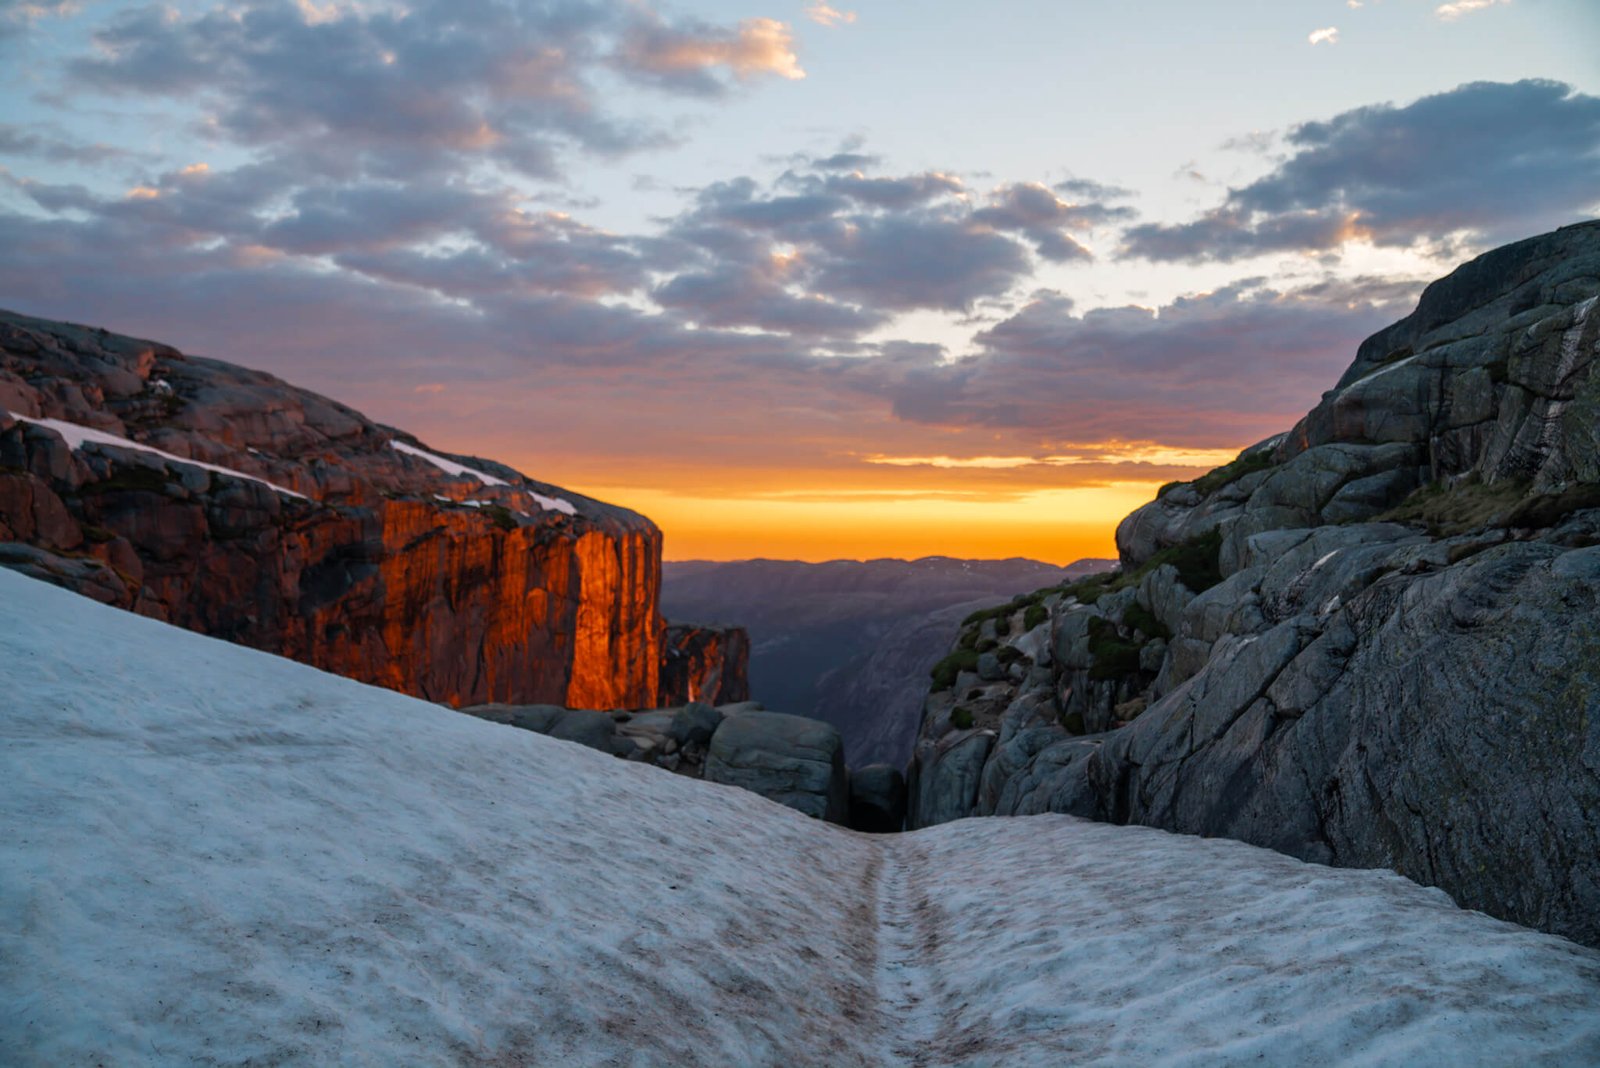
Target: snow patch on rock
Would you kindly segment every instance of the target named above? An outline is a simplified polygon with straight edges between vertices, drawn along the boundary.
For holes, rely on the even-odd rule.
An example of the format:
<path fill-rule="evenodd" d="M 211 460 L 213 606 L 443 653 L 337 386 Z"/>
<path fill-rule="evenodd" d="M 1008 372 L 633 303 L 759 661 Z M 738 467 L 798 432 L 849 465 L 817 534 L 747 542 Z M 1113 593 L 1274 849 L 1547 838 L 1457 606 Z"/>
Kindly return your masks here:
<path fill-rule="evenodd" d="M 509 484 L 504 480 L 461 464 L 400 440 L 390 440 L 389 445 L 394 450 L 420 459 L 455 477 L 472 477 L 486 485 L 497 486 L 505 486 Z"/>
<path fill-rule="evenodd" d="M 76 451 L 91 443 L 101 446 L 140 452 L 157 456 L 170 463 L 182 464 L 235 478 L 260 483 L 281 494 L 306 501 L 306 496 L 263 478 L 230 468 L 184 457 L 104 431 L 53 418 L 34 418 L 7 411 L 11 418 L 50 429 L 62 437 L 70 449 Z"/>

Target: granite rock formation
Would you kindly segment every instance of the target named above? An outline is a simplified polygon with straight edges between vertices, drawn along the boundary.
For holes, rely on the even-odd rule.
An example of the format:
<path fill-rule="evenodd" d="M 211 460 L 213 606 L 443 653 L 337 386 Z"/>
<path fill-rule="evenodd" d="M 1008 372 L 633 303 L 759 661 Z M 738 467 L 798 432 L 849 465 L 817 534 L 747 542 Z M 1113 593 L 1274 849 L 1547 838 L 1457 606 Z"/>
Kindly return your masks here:
<path fill-rule="evenodd" d="M 1600 223 L 1586 223 L 1492 251 L 1428 287 L 1412 315 L 1365 341 L 1342 379 L 1298 425 L 1197 481 L 1169 487 L 1119 526 L 1120 574 L 1048 590 L 970 617 L 956 648 L 936 669 L 911 770 L 911 827 L 969 815 L 1055 811 L 1251 842 L 1328 864 L 1388 868 L 1448 891 L 1462 906 L 1600 945 L 1600 435 Z"/>
<path fill-rule="evenodd" d="M 816 719 L 767 711 L 754 711 L 725 718 L 710 740 L 704 771 L 705 780 L 738 786 L 828 822 L 846 824 L 849 813 L 849 775 L 845 765 L 843 742 L 836 728 Z"/>
<path fill-rule="evenodd" d="M 714 705 L 742 702 L 750 698 L 748 681 L 749 641 L 745 628 L 739 627 L 682 623 L 669 623 L 664 630 L 660 680 L 660 703 L 664 705 L 704 702 Z"/>
<path fill-rule="evenodd" d="M 658 609 L 661 535 L 652 522 L 635 513 L 541 483 L 493 461 L 446 455 L 337 403 L 259 372 L 94 329 L 0 312 L 0 563 L 131 610 L 365 681 L 452 705 L 490 701 L 598 708 L 655 706 L 659 700 L 663 627 Z M 737 689 L 739 668 L 721 669 L 723 690 Z M 718 671 L 708 655 L 701 674 Z"/>
<path fill-rule="evenodd" d="M 697 701 L 680 707 L 638 712 L 605 713 L 548 706 L 481 705 L 462 707 L 463 713 L 570 741 L 629 760 L 648 763 L 680 775 L 737 786 L 818 819 L 872 831 L 899 831 L 904 816 L 904 782 L 898 770 L 882 765 L 862 769 L 853 776 L 845 766 L 842 741 L 836 729 L 821 721 L 766 710 L 760 702 L 746 701 L 713 706 Z"/>

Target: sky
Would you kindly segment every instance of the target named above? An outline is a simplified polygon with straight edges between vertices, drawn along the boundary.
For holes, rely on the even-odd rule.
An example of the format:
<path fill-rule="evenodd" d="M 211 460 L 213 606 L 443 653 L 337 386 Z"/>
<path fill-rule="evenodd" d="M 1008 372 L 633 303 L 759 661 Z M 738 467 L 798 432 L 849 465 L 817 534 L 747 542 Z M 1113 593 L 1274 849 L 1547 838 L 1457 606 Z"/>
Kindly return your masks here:
<path fill-rule="evenodd" d="M 810 0 L 413 0 L 258 0 L 234 4 L 0 0 L 0 307 L 130 333 L 269 371 L 349 403 L 444 450 L 497 458 L 543 480 L 642 511 L 663 527 L 667 559 L 1025 556 L 1056 562 L 1112 554 L 1115 523 L 1169 480 L 1191 478 L 1293 423 L 1335 381 L 1364 336 L 1409 312 L 1423 284 L 1487 248 L 1600 214 L 1600 7 L 1591 0 L 1395 0 L 827 3 Z"/>

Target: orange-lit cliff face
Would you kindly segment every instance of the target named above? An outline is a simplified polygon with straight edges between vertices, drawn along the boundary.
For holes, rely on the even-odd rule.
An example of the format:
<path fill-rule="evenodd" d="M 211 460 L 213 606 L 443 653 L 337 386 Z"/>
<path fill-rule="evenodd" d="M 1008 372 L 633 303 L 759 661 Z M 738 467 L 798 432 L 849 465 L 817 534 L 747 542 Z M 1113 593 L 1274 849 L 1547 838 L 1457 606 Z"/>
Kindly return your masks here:
<path fill-rule="evenodd" d="M 0 407 L 20 418 L 0 414 L 0 466 L 11 469 L 0 483 L 0 561 L 181 626 L 295 658 L 337 673 L 446 703 L 541 702 L 596 708 L 656 706 L 660 692 L 660 531 L 645 517 L 529 480 L 496 464 L 439 456 L 335 403 L 242 368 L 185 357 L 165 347 L 54 323 L 0 316 Z M 130 444 L 70 440 L 81 433 L 40 422 L 53 419 L 129 440 Z M 229 469 L 232 475 L 163 458 L 149 448 Z"/>
<path fill-rule="evenodd" d="M 655 529 L 591 530 L 575 537 L 534 527 L 503 529 L 479 510 L 397 500 L 376 506 L 379 542 L 361 542 L 376 560 L 363 581 L 329 604 L 313 608 L 285 636 L 282 652 L 328 670 L 454 705 L 490 702 L 562 704 L 586 708 L 649 707 L 657 704 L 659 665 L 654 649 L 661 631 L 658 605 L 660 536 Z"/>

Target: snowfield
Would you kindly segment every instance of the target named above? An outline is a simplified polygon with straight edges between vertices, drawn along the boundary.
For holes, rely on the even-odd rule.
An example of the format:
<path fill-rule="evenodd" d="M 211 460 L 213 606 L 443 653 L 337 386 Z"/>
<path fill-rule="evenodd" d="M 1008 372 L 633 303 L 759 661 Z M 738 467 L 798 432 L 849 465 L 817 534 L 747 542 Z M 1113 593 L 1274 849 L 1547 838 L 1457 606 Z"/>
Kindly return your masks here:
<path fill-rule="evenodd" d="M 902 836 L 868 837 L 824 825 L 735 789 L 685 779 L 154 623 L 0 569 L 0 1062 L 8 1066 L 249 1064 L 432 1065 L 1592 1065 L 1600 1063 L 1600 952 L 1454 908 L 1444 895 L 1388 873 L 1323 869 L 1241 844 L 1048 817 L 964 821 Z"/>

